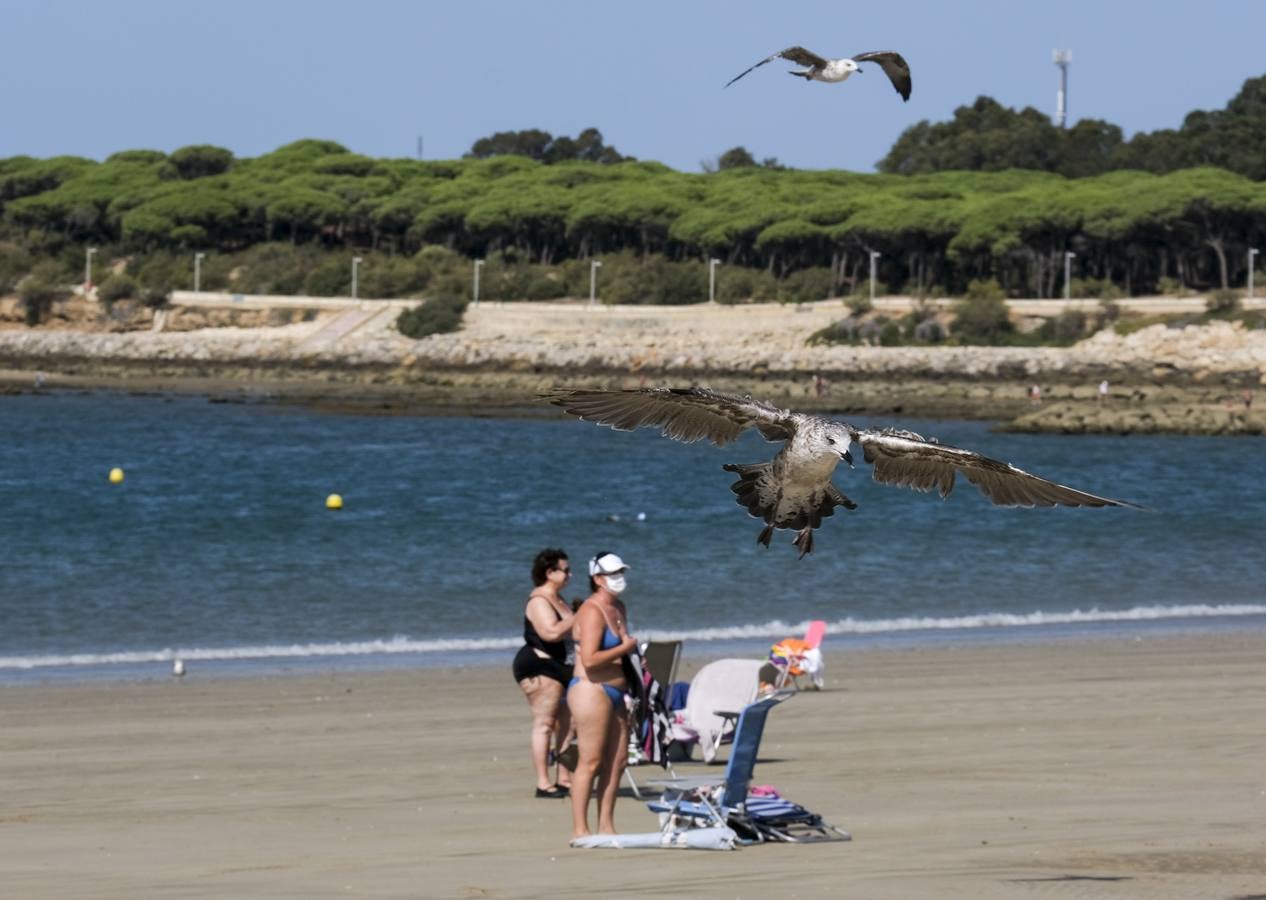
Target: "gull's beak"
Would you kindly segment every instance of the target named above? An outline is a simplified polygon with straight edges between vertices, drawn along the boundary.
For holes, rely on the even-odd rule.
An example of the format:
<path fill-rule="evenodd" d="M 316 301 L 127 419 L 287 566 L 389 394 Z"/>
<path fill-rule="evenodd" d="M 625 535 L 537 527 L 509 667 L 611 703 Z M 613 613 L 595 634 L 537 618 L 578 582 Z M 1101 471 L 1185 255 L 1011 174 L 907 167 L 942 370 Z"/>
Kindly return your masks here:
<path fill-rule="evenodd" d="M 854 461 L 852 455 L 850 451 L 846 450 L 842 455 L 842 459 L 848 464 L 850 468 L 854 468 Z"/>

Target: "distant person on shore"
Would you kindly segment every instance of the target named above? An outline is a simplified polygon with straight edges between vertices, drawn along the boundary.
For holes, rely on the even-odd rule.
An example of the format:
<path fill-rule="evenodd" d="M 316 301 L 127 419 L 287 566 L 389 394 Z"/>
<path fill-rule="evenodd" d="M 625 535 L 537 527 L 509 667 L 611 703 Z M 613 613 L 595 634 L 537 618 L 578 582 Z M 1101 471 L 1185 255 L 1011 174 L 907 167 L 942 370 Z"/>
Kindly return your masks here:
<path fill-rule="evenodd" d="M 1029 397 L 1031 405 L 1040 405 L 1042 401 L 1042 393 L 1040 385 L 1035 383 L 1030 388 L 1029 393 Z"/>
<path fill-rule="evenodd" d="M 1098 398 L 1099 402 L 1104 402 L 1107 400 L 1109 392 L 1109 383 L 1106 379 L 1100 382 L 1098 389 Z"/>
<path fill-rule="evenodd" d="M 570 577 L 570 562 L 562 549 L 547 548 L 537 554 L 531 571 L 534 588 L 529 597 L 524 612 L 524 645 L 515 656 L 512 667 L 514 678 L 527 699 L 533 718 L 530 742 L 531 756 L 536 778 L 536 798 L 563 798 L 568 796 L 570 777 L 565 767 L 558 766 L 556 781 L 549 776 L 549 752 L 551 741 L 557 741 L 559 753 L 571 727 L 564 692 L 572 674 L 572 667 L 568 659 L 566 641 L 575 621 L 573 611 L 560 593 Z"/>
<path fill-rule="evenodd" d="M 615 834 L 614 809 L 620 781 L 628 759 L 629 715 L 625 699 L 629 688 L 622 664 L 623 657 L 637 649 L 637 640 L 628 634 L 626 607 L 619 597 L 625 591 L 627 567 L 618 555 L 604 550 L 589 561 L 591 595 L 578 610 L 575 627 L 576 651 L 574 674 L 568 689 L 567 702 L 576 727 L 579 756 L 572 783 L 573 839 L 589 835 L 588 805 L 597 776 L 598 833 Z"/>
<path fill-rule="evenodd" d="M 1253 393 L 1250 389 L 1246 388 L 1242 390 L 1242 398 L 1244 407 L 1246 412 L 1251 411 L 1253 400 Z"/>

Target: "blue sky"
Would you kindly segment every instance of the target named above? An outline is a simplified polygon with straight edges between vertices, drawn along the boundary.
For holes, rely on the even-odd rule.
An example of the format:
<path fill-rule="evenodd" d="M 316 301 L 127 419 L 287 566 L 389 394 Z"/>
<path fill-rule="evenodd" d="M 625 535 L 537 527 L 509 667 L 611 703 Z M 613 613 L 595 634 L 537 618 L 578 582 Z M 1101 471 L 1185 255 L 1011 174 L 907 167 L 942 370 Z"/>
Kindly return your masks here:
<path fill-rule="evenodd" d="M 414 156 L 420 135 L 426 159 L 458 157 L 478 138 L 500 130 L 536 127 L 564 135 L 595 125 L 618 151 L 690 171 L 736 144 L 797 167 L 871 170 L 903 129 L 922 119 L 942 120 L 980 94 L 1053 112 L 1057 78 L 1051 48 L 1071 47 L 1070 116 L 1105 118 L 1128 132 L 1176 126 L 1191 108 L 1221 108 L 1247 78 L 1266 73 L 1266 3 L 1259 0 L 1161 0 L 904 2 L 648 0 L 636 3 L 457 0 L 442 2 L 223 0 L 212 2 L 27 2 L 0 0 L 0 156 L 74 154 L 100 158 L 118 150 L 213 143 L 250 157 L 302 137 L 329 138 L 372 156 Z M 829 57 L 890 48 L 904 54 L 913 69 L 914 93 L 905 105 L 876 67 L 842 85 L 805 84 L 782 73 L 792 66 L 776 60 L 723 91 L 726 80 L 766 55 L 796 43 Z"/>

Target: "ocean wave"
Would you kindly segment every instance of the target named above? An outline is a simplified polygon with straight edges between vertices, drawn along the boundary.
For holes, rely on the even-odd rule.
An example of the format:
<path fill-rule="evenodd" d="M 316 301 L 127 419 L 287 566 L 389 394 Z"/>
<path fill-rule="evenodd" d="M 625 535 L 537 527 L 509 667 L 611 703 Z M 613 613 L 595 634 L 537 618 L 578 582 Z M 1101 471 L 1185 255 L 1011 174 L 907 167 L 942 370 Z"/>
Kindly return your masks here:
<path fill-rule="evenodd" d="M 522 645 L 521 637 L 463 638 L 416 640 L 400 636 L 389 639 L 355 642 L 337 642 L 209 648 L 174 648 L 114 652 L 0 657 L 0 668 L 25 670 L 52 667 L 128 665 L 176 661 L 217 661 L 470 652 L 514 649 Z M 1266 615 L 1266 604 L 1193 604 L 1170 606 L 1138 606 L 1121 610 L 1086 609 L 1065 612 L 989 613 L 952 617 L 908 617 L 868 620 L 846 618 L 827 623 L 827 635 L 869 635 L 918 631 L 958 630 L 1196 618 Z M 775 619 L 764 623 L 682 630 L 647 630 L 638 636 L 650 640 L 687 640 L 697 642 L 772 639 L 803 633 L 808 622 L 790 623 Z"/>
<path fill-rule="evenodd" d="M 169 662 L 179 659 L 189 661 L 265 660 L 273 659 L 431 653 L 510 649 L 522 644 L 522 638 L 502 638 L 413 640 L 403 636 L 391 639 L 354 642 L 339 642 L 209 648 L 168 648 L 164 649 L 54 655 L 0 657 L 0 669 L 30 669 L 52 667 L 124 665 Z"/>
<path fill-rule="evenodd" d="M 1172 606 L 1140 606 L 1122 610 L 1101 610 L 1097 608 L 1059 612 L 1034 611 L 1027 613 L 992 612 L 953 617 L 910 617 L 870 620 L 847 618 L 827 623 L 827 635 L 898 633 L 912 631 L 1000 628 L 1032 626 L 1235 616 L 1266 615 L 1266 604 L 1192 604 Z M 777 638 L 804 632 L 808 621 L 792 624 L 775 620 L 769 623 L 705 629 L 649 632 L 644 636 L 652 640 L 727 640 L 768 637 Z"/>

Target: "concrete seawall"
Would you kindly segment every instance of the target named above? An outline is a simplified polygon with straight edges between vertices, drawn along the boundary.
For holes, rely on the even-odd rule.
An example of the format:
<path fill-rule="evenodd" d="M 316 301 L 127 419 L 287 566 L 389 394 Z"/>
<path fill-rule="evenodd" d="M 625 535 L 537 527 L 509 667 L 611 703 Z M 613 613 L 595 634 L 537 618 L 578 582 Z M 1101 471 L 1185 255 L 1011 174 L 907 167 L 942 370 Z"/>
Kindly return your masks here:
<path fill-rule="evenodd" d="M 13 328 L 0 331 L 0 363 L 11 386 L 30 385 L 34 371 L 45 372 L 48 383 L 198 390 L 389 406 L 500 407 L 529 403 L 536 393 L 564 383 L 609 386 L 706 383 L 721 389 L 745 391 L 790 405 L 908 415 L 952 415 L 1014 420 L 1022 427 L 1061 430 L 1145 430 L 1260 433 L 1262 406 L 1233 422 L 1229 415 L 1244 393 L 1266 385 L 1266 332 L 1224 322 L 1176 329 L 1156 324 L 1124 337 L 1107 330 L 1070 348 L 808 346 L 808 335 L 846 315 L 843 304 L 659 307 L 615 307 L 560 303 L 487 303 L 469 307 L 462 331 L 413 341 L 393 330 L 395 315 L 414 301 L 326 300 L 314 310 L 300 298 L 209 298 L 176 295 L 166 331 L 85 331 Z M 281 310 L 306 310 L 310 320 L 266 327 L 197 327 L 210 321 L 236 321 L 226 302 L 257 322 Z M 1097 404 L 1095 386 L 1104 379 L 1113 386 L 1109 405 Z M 1031 410 L 1026 391 L 1038 383 L 1047 402 Z M 1150 409 L 1147 417 L 1105 416 L 1105 409 L 1122 411 Z M 1040 418 L 1063 403 L 1072 404 L 1055 418 Z M 812 388 L 816 374 L 826 379 L 821 395 Z"/>

